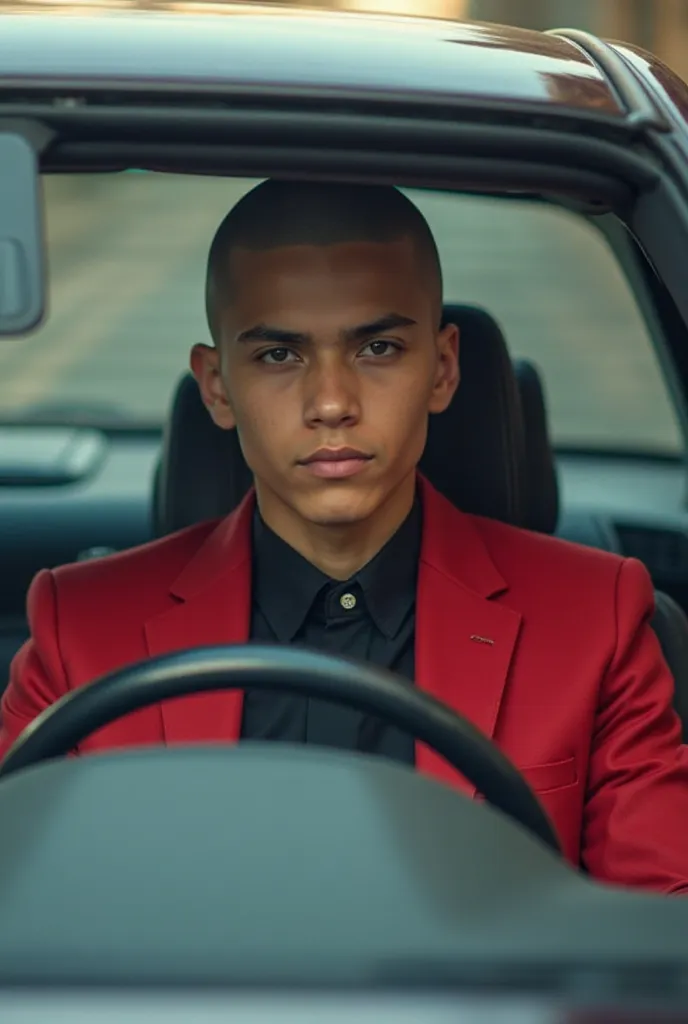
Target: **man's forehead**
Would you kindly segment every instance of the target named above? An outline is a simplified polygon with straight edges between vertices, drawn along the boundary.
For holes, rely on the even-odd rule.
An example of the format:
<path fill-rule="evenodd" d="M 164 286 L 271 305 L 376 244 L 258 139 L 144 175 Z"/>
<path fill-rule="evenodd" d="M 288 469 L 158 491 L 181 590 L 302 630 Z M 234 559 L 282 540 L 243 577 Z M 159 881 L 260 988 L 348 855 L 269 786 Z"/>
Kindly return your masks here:
<path fill-rule="evenodd" d="M 231 283 L 224 319 L 228 335 L 235 336 L 257 324 L 265 324 L 304 333 L 333 335 L 360 324 L 372 322 L 387 316 L 392 309 L 417 322 L 426 320 L 425 306 L 432 302 L 427 285 L 414 260 L 413 246 L 406 238 L 392 243 L 349 243 L 333 246 L 294 246 L 260 251 L 236 250 L 229 268 Z"/>
<path fill-rule="evenodd" d="M 402 291 L 413 287 L 416 282 L 420 285 L 422 275 L 415 264 L 409 243 L 350 243 L 334 246 L 297 246 L 261 251 L 235 250 L 228 269 L 232 299 L 240 305 L 244 300 L 254 302 L 278 296 L 281 302 L 316 303 L 319 296 L 327 305 L 336 295 L 360 296 Z"/>

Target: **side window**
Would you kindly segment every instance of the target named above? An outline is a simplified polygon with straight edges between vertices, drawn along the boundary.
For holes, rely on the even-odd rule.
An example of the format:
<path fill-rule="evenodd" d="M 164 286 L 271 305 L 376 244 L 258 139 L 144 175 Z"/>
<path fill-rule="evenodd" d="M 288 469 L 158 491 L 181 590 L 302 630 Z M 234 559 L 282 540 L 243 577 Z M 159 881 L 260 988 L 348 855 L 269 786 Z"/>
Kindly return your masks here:
<path fill-rule="evenodd" d="M 173 386 L 188 363 L 190 345 L 208 340 L 203 298 L 206 257 L 213 234 L 229 208 L 253 185 L 255 181 L 127 171 L 123 173 L 96 175 L 49 175 L 44 178 L 49 277 L 49 309 L 45 322 L 31 337 L 4 341 L 0 353 L 0 418 L 43 418 L 158 426 L 165 416 Z"/>
<path fill-rule="evenodd" d="M 447 300 L 481 305 L 500 320 L 512 355 L 532 359 L 544 374 L 549 404 L 551 429 L 555 444 L 585 449 L 682 452 L 683 444 L 678 421 L 652 342 L 633 295 L 613 253 L 597 230 L 581 217 L 554 206 L 514 200 L 509 201 L 472 196 L 447 196 L 408 190 L 409 195 L 427 217 L 436 239 L 442 260 Z"/>

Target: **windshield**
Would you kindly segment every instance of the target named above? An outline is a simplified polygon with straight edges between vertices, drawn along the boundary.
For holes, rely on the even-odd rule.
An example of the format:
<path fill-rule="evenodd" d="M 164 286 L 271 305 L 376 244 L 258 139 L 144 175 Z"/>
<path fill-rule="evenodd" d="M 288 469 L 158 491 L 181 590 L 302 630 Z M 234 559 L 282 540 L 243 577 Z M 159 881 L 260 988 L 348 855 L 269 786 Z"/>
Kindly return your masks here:
<path fill-rule="evenodd" d="M 209 338 L 204 316 L 204 278 L 207 250 L 215 229 L 229 208 L 255 181 L 129 172 L 115 175 L 50 176 L 44 179 L 51 300 L 47 321 L 32 337 L 0 342 L 0 418 L 162 424 L 176 379 L 186 370 L 190 345 Z M 480 304 L 501 321 L 512 355 L 533 359 L 545 375 L 554 443 L 586 449 L 681 451 L 682 443 L 677 419 L 644 322 L 614 256 L 598 232 L 582 218 L 559 208 L 526 202 L 408 190 L 409 195 L 427 217 L 438 244 L 444 272 L 446 301 Z"/>

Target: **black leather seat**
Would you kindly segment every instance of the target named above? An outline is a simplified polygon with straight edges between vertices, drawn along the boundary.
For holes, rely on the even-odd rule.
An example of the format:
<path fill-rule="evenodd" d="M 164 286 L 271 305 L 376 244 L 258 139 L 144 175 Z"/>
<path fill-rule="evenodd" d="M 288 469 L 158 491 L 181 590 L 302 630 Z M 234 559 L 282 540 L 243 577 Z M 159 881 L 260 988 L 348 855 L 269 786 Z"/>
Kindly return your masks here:
<path fill-rule="evenodd" d="M 548 425 L 547 403 L 542 378 L 534 364 L 527 360 L 515 360 L 514 366 L 522 407 L 525 434 L 527 498 L 528 509 L 526 515 L 529 528 L 540 532 L 552 534 L 556 531 L 559 512 L 559 488 L 555 462 Z M 658 637 L 665 658 L 674 676 L 675 688 L 674 705 L 683 725 L 684 736 L 688 736 L 688 617 L 673 598 L 661 591 L 655 591 L 655 610 L 652 625 Z"/>
<path fill-rule="evenodd" d="M 688 618 L 679 604 L 665 592 L 655 591 L 655 600 L 656 604 L 652 625 L 658 637 L 665 659 L 673 674 L 675 684 L 674 707 L 682 722 L 684 738 L 688 736 Z"/>
<path fill-rule="evenodd" d="M 548 425 L 548 414 L 544 387 L 539 369 L 527 359 L 518 359 L 513 362 L 521 402 L 525 436 L 526 455 L 525 484 L 528 495 L 528 528 L 538 532 L 554 535 L 558 523 L 560 506 L 559 489 L 555 460 Z"/>

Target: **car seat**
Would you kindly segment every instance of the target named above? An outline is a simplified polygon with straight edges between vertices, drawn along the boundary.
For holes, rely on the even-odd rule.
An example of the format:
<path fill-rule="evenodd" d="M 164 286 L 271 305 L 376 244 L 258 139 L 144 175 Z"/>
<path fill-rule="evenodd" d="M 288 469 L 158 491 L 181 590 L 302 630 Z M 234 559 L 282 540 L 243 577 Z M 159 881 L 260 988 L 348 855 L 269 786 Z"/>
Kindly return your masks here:
<path fill-rule="evenodd" d="M 549 435 L 544 387 L 538 369 L 527 360 L 511 361 L 502 329 L 490 314 L 475 306 L 446 304 L 443 321 L 456 323 L 461 333 L 461 385 L 447 412 L 430 417 L 427 445 L 419 468 L 442 494 L 463 511 L 545 533 L 555 533 L 559 509 L 559 494 L 554 457 Z M 204 520 L 222 517 L 235 508 L 250 488 L 252 479 L 240 448 L 236 432 L 217 429 L 203 404 L 194 377 L 186 373 L 177 384 L 164 432 L 162 454 L 154 477 L 152 517 L 155 535 L 162 536 Z M 679 606 L 667 595 L 657 591 L 653 625 L 676 683 L 676 707 L 682 722 L 688 724 L 688 620 Z"/>
<path fill-rule="evenodd" d="M 545 533 L 554 534 L 557 528 L 559 512 L 559 488 L 555 461 L 548 425 L 548 415 L 544 384 L 538 368 L 530 360 L 521 359 L 514 361 L 514 369 L 519 389 L 524 423 L 526 457 L 527 521 L 530 529 Z M 674 705 L 683 725 L 684 735 L 688 735 L 688 618 L 678 603 L 666 593 L 655 590 L 655 611 L 651 622 L 675 681 Z"/>

